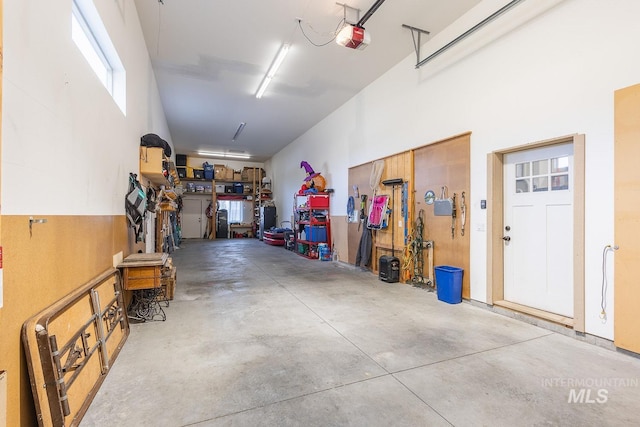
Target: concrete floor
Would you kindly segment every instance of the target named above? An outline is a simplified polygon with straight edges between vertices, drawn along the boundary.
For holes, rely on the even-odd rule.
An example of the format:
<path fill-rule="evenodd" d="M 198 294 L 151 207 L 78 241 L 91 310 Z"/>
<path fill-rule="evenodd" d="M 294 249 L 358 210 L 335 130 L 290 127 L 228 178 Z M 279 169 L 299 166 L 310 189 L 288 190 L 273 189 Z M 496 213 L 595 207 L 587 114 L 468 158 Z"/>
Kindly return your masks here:
<path fill-rule="evenodd" d="M 167 320 L 131 325 L 131 334 L 83 420 L 81 426 L 299 426 L 513 426 L 538 425 L 604 426 L 640 425 L 640 359 L 596 346 L 466 303 L 450 305 L 437 300 L 436 294 L 404 284 L 380 282 L 375 275 L 342 263 L 307 260 L 280 247 L 273 247 L 252 239 L 186 241 L 172 256 L 178 270 L 176 294 L 166 311 Z"/>

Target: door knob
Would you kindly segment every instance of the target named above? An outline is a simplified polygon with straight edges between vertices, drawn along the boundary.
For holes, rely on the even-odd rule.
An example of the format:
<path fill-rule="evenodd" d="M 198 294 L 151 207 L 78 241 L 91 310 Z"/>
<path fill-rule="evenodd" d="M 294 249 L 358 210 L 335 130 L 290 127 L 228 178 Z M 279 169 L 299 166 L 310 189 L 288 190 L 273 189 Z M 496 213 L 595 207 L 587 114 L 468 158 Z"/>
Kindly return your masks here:
<path fill-rule="evenodd" d="M 502 239 L 507 242 L 509 242 L 511 240 L 510 236 L 504 236 Z"/>

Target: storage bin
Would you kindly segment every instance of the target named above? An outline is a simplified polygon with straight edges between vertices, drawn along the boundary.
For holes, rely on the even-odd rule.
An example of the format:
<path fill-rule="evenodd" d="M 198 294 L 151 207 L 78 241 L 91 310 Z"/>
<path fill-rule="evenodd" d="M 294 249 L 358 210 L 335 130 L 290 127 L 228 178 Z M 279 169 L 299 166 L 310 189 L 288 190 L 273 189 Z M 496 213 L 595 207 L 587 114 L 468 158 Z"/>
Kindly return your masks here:
<path fill-rule="evenodd" d="M 203 163 L 203 169 L 204 179 L 211 180 L 213 180 L 214 176 L 214 166 L 207 162 Z"/>
<path fill-rule="evenodd" d="M 456 304 L 462 302 L 462 287 L 463 269 L 457 267 L 445 266 L 437 266 L 434 268 L 435 272 L 435 280 L 437 291 L 437 299 L 450 304 Z"/>
<path fill-rule="evenodd" d="M 329 195 L 309 195 L 308 198 L 308 207 L 311 208 L 329 208 Z"/>
<path fill-rule="evenodd" d="M 186 178 L 187 174 L 187 168 L 185 167 L 177 167 L 176 170 L 177 168 L 178 177 L 181 178 Z"/>
<path fill-rule="evenodd" d="M 244 185 L 240 183 L 235 183 L 233 187 L 234 187 L 234 193 L 241 194 L 244 192 Z"/>
<path fill-rule="evenodd" d="M 225 191 L 225 186 L 223 185 L 217 184 L 216 183 L 215 188 L 216 193 L 224 193 Z"/>
<path fill-rule="evenodd" d="M 313 242 L 327 242 L 326 227 L 324 226 L 315 226 L 305 225 L 305 232 L 306 238 L 305 240 Z"/>
<path fill-rule="evenodd" d="M 194 169 L 193 171 L 194 175 L 194 179 L 204 179 L 204 174 L 202 169 Z"/>
<path fill-rule="evenodd" d="M 302 243 L 298 243 L 298 252 L 301 254 L 306 254 L 308 250 L 309 246 L 308 244 Z"/>
<path fill-rule="evenodd" d="M 187 155 L 180 154 L 176 154 L 176 166 L 182 166 L 186 167 L 187 165 Z"/>

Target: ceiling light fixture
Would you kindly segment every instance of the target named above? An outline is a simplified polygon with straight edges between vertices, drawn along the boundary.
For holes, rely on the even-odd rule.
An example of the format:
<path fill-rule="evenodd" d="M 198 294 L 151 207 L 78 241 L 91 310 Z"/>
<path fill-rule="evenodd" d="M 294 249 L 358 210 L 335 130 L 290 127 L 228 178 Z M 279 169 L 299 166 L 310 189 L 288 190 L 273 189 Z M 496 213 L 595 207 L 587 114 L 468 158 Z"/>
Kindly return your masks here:
<path fill-rule="evenodd" d="M 255 95 L 257 99 L 261 98 L 283 61 L 290 48 L 290 44 L 284 43 L 281 47 L 278 53 L 266 74 L 263 79 Z"/>
<path fill-rule="evenodd" d="M 232 142 L 235 142 L 238 138 L 240 134 L 243 130 L 246 125 L 246 122 L 241 122 L 234 135 L 232 139 Z"/>
<path fill-rule="evenodd" d="M 215 157 L 232 158 L 247 159 L 251 158 L 251 155 L 247 154 L 237 154 L 223 153 L 209 152 L 203 151 L 199 151 L 196 153 L 200 156 Z"/>

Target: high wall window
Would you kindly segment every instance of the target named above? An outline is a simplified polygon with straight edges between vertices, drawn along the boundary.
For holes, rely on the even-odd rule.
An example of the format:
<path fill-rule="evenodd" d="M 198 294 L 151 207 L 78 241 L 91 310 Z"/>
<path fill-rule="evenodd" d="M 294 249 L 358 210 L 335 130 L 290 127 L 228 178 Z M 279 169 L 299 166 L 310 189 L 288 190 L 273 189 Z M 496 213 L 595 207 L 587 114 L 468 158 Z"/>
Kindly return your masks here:
<path fill-rule="evenodd" d="M 92 0 L 73 0 L 72 9 L 72 17 L 71 27 L 73 40 L 99 79 L 122 111 L 126 116 L 126 74 L 123 66 Z"/>

